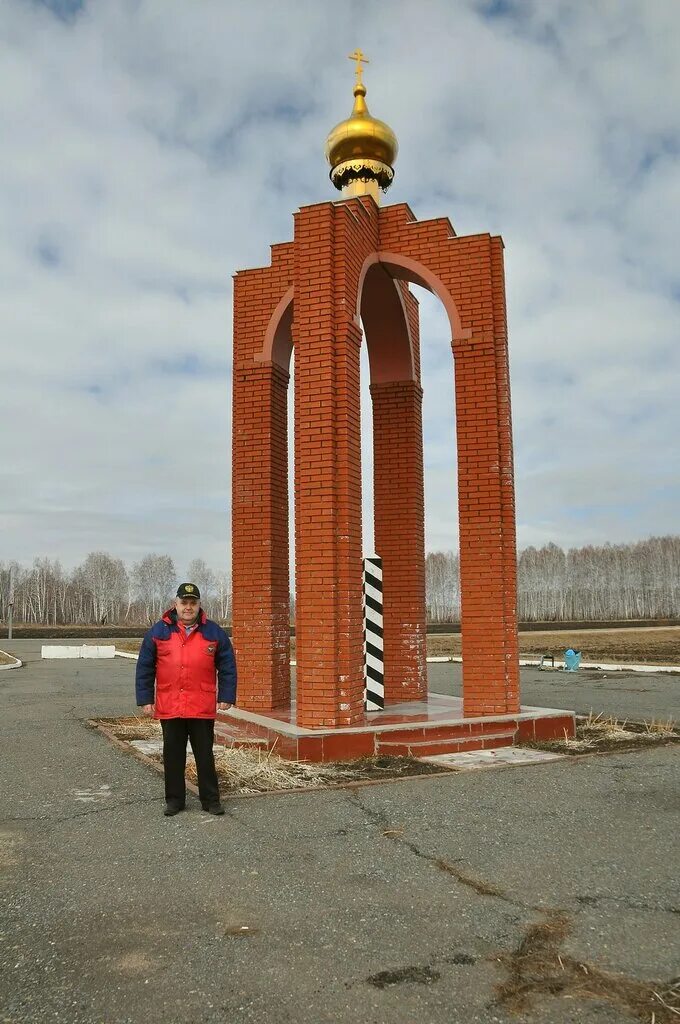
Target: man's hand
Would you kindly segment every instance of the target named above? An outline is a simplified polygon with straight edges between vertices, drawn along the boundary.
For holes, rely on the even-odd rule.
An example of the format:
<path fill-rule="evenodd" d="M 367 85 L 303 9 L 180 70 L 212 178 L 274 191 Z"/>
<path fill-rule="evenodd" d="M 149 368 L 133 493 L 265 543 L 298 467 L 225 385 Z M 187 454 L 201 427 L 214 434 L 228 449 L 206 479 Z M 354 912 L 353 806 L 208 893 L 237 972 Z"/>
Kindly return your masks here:
<path fill-rule="evenodd" d="M 154 713 L 155 708 L 154 704 L 148 704 L 141 707 L 142 713 L 148 717 L 152 717 Z"/>
<path fill-rule="evenodd" d="M 233 705 L 231 703 L 223 702 L 218 702 L 217 707 L 218 710 L 223 711 L 229 710 Z"/>

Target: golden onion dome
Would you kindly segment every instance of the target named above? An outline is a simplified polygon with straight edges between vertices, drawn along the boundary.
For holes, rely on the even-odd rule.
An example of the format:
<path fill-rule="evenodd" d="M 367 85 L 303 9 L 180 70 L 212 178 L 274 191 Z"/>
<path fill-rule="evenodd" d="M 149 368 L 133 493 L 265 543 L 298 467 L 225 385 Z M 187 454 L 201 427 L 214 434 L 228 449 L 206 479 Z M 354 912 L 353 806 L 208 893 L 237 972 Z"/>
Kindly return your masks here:
<path fill-rule="evenodd" d="M 393 165 L 397 156 L 398 146 L 395 134 L 387 124 L 371 115 L 365 102 L 366 88 L 362 81 L 362 63 L 368 62 L 359 49 L 349 57 L 357 62 L 353 109 L 350 117 L 336 125 L 327 137 L 325 149 L 326 158 L 331 166 L 330 176 L 334 185 L 346 195 L 373 194 L 377 197 L 377 188 L 388 189 L 394 177 Z"/>

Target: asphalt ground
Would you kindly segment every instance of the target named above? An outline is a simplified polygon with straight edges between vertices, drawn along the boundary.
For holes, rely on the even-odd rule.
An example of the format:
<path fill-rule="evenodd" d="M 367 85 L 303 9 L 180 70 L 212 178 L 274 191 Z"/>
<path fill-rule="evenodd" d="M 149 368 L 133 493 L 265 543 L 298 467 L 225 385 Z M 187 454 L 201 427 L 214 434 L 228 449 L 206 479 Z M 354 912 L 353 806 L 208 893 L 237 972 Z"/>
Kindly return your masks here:
<path fill-rule="evenodd" d="M 184 814 L 164 819 L 160 776 L 86 726 L 87 717 L 131 713 L 133 661 L 39 661 L 39 641 L 9 644 L 26 665 L 0 674 L 0 1022 L 115 1024 L 264 1021 L 268 1024 L 502 1022 L 624 1022 L 642 1019 L 621 996 L 637 979 L 663 993 L 680 973 L 680 896 L 678 880 L 680 749 L 669 745 L 635 753 L 577 758 L 531 767 L 481 771 L 306 794 L 231 800 L 225 818 L 208 817 L 192 797 Z M 554 936 L 543 943 L 556 981 L 546 986 L 526 958 L 539 928 L 554 925 Z M 527 1008 L 515 1012 L 498 1000 L 497 987 L 511 980 L 525 989 Z M 666 698 L 650 691 L 628 695 L 639 717 L 651 717 Z M 658 1003 L 656 1022 L 672 1019 Z"/>
<path fill-rule="evenodd" d="M 604 672 L 599 670 L 581 669 L 574 673 L 557 670 L 540 670 L 530 667 L 521 667 L 521 702 L 525 705 L 571 710 L 579 714 L 600 713 L 632 721 L 680 719 L 680 673 L 635 673 L 626 671 Z M 438 693 L 461 694 L 462 666 L 458 663 L 428 663 L 428 679 L 430 689 Z"/>

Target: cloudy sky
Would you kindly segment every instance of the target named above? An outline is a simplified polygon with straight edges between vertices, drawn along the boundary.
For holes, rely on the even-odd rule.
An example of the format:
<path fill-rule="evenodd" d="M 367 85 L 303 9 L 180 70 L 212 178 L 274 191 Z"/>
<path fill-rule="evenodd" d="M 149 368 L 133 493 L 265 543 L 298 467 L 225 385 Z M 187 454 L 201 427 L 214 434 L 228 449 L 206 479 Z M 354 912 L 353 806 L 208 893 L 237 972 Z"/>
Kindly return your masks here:
<path fill-rule="evenodd" d="M 419 219 L 448 214 L 458 233 L 500 232 L 506 245 L 519 545 L 625 541 L 678 530 L 680 499 L 680 267 L 676 228 L 680 203 L 680 4 L 675 0 L 394 0 L 390 3 L 307 0 L 0 0 L 0 135 L 0 374 L 2 413 L 0 472 L 0 560 L 48 555 L 70 567 L 98 548 L 132 562 L 150 550 L 173 555 L 180 573 L 192 557 L 204 557 L 217 569 L 229 565 L 231 328 L 233 272 L 269 262 L 269 243 L 290 239 L 295 208 L 338 197 L 329 184 L 322 151 L 326 133 L 351 110 L 352 67 L 345 56 L 359 45 L 372 60 L 365 73 L 370 109 L 393 127 L 401 143 L 394 186 L 385 202 L 408 202 Z M 454 415 L 447 324 L 435 298 L 419 291 L 423 319 L 428 549 L 456 548 Z"/>

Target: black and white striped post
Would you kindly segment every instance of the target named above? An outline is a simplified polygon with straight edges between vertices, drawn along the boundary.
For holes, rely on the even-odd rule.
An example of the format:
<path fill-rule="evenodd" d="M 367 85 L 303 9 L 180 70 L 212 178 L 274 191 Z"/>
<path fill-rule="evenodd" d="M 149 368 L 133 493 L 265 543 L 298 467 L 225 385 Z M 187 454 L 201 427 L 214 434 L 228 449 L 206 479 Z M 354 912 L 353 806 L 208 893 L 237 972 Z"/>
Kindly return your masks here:
<path fill-rule="evenodd" d="M 384 668 L 382 559 L 377 555 L 364 558 L 363 563 L 364 648 L 364 706 L 366 711 L 376 711 L 384 709 Z"/>

